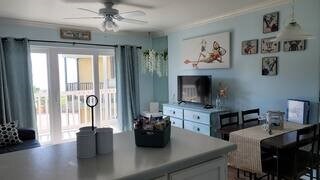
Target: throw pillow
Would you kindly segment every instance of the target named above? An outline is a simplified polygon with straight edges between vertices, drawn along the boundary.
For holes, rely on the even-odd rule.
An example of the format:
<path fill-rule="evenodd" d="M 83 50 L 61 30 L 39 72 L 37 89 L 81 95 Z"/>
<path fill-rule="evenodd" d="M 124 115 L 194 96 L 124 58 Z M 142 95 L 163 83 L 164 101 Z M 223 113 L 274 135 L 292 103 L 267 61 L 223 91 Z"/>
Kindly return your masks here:
<path fill-rule="evenodd" d="M 11 123 L 8 123 L 0 125 L 0 147 L 8 146 L 9 145 L 13 145 L 18 144 L 23 142 L 19 139 L 18 132 L 16 125 L 14 122 L 9 122 Z"/>

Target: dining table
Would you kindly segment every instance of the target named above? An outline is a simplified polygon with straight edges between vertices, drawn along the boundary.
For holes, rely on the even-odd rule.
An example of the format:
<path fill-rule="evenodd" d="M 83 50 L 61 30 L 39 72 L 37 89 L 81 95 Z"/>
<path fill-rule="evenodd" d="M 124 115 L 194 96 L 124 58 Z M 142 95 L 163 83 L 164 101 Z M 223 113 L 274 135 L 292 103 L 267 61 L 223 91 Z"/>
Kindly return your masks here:
<path fill-rule="evenodd" d="M 261 153 L 261 147 L 269 148 L 278 149 L 288 148 L 294 146 L 296 135 L 296 130 L 304 128 L 310 125 L 308 125 L 285 121 L 284 124 L 283 129 L 274 129 L 271 134 L 264 130 L 262 125 L 252 127 L 231 132 L 229 141 L 237 145 L 237 150 L 230 153 L 228 157 L 228 161 L 229 165 L 235 168 L 256 174 L 260 175 L 263 174 L 262 168 Z"/>
<path fill-rule="evenodd" d="M 239 130 L 248 128 L 260 125 L 265 124 L 266 121 L 264 120 L 260 120 L 256 121 L 252 121 L 247 123 L 237 124 L 232 125 L 221 128 L 217 130 L 218 134 L 222 135 L 221 136 L 225 135 L 229 136 L 231 132 L 237 131 Z"/>

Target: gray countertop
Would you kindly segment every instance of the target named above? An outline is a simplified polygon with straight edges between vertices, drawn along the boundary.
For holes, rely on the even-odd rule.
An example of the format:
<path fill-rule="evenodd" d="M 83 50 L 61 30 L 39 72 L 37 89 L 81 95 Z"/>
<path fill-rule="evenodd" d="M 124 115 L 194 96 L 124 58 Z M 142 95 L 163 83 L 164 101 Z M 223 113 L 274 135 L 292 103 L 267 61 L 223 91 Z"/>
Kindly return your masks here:
<path fill-rule="evenodd" d="M 190 131 L 172 127 L 171 142 L 164 148 L 146 148 L 136 147 L 133 132 L 118 133 L 114 135 L 114 149 L 113 153 L 106 155 L 99 155 L 94 158 L 88 159 L 78 159 L 76 156 L 76 143 L 74 142 L 55 145 L 10 153 L 0 155 L 0 180 L 80 180 L 133 179 L 148 179 L 163 175 L 163 174 L 185 168 L 226 154 L 236 149 L 236 145 L 216 138 L 193 133 Z"/>

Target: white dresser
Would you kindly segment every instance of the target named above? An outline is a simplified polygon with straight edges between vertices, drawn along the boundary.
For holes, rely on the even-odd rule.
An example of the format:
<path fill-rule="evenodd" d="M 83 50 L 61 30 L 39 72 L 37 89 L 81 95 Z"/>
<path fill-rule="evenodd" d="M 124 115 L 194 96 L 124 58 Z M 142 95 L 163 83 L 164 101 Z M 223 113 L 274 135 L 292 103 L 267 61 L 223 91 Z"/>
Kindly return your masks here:
<path fill-rule="evenodd" d="M 201 106 L 188 104 L 183 105 L 173 104 L 164 104 L 163 107 L 163 115 L 168 116 L 169 116 L 173 126 L 189 130 L 206 135 L 216 137 L 217 131 L 220 125 L 219 120 L 219 114 L 222 113 L 228 112 L 228 108 L 220 108 L 218 109 L 214 108 L 210 109 L 206 109 Z"/>

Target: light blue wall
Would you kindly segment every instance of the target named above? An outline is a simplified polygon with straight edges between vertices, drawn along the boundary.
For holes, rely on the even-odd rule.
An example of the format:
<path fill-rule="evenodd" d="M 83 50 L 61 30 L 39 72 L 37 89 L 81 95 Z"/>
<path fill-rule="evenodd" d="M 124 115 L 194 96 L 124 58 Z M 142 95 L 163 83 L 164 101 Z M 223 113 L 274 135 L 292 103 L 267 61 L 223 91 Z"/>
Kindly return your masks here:
<path fill-rule="evenodd" d="M 61 41 L 58 28 L 49 28 L 34 26 L 18 24 L 0 20 L 0 36 L 5 37 L 14 37 L 19 38 L 26 37 L 30 39 L 49 40 L 54 40 Z M 145 49 L 151 48 L 152 44 L 152 40 L 148 36 L 147 34 L 121 34 L 119 35 L 102 33 L 98 32 L 92 32 L 92 40 L 87 43 L 108 44 L 133 45 L 137 46 L 141 46 Z M 150 87 L 151 91 L 146 91 L 144 87 L 145 84 L 152 84 L 153 80 L 152 76 L 145 74 L 140 73 L 140 105 L 142 110 L 147 108 L 149 103 L 153 98 L 153 86 Z"/>
<path fill-rule="evenodd" d="M 168 76 L 164 76 L 160 77 L 155 73 L 153 75 L 153 87 L 154 101 L 156 101 L 160 103 L 160 104 L 167 103 L 168 103 Z M 154 38 L 152 40 L 152 48 L 156 50 L 157 51 L 162 51 L 168 49 L 168 40 L 167 36 L 162 36 L 164 37 L 160 37 Z M 166 63 L 168 63 L 167 61 Z"/>
<path fill-rule="evenodd" d="M 306 31 L 316 35 L 317 39 L 308 41 L 306 50 L 302 52 L 281 52 L 273 54 L 264 55 L 262 54 L 246 56 L 241 55 L 241 41 L 253 39 L 258 39 L 275 36 L 277 33 L 265 34 L 262 33 L 262 17 L 264 14 L 276 11 L 280 11 L 280 28 L 283 28 L 287 21 L 290 13 L 290 6 L 286 5 L 262 10 L 230 18 L 185 30 L 174 32 L 168 34 L 169 66 L 169 100 L 173 101 L 173 93 L 177 98 L 177 75 L 213 75 L 215 90 L 219 81 L 226 83 L 229 88 L 229 96 L 226 104 L 236 111 L 259 107 L 264 113 L 268 110 L 277 110 L 286 111 L 286 100 L 289 98 L 299 98 L 312 101 L 312 122 L 318 121 L 318 110 L 319 84 L 320 80 L 319 75 L 320 70 L 319 65 L 319 57 L 320 45 L 319 41 L 320 25 L 320 0 L 303 0 L 297 1 L 296 8 L 296 14 L 298 21 Z M 197 70 L 185 70 L 181 67 L 182 63 L 182 59 L 181 48 L 183 39 L 214 33 L 231 31 L 231 69 Z M 261 76 L 261 58 L 266 56 L 279 56 L 278 75 L 273 77 Z"/>

